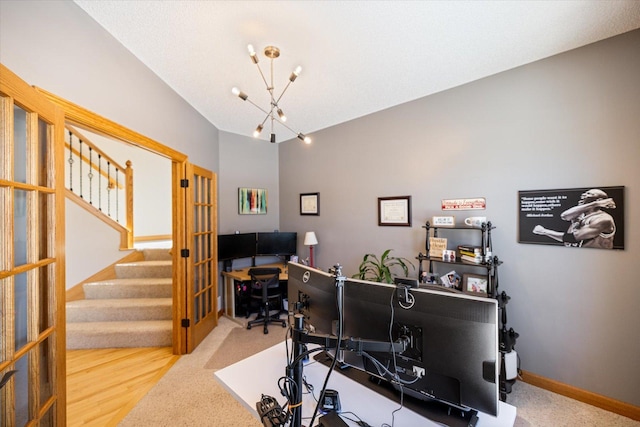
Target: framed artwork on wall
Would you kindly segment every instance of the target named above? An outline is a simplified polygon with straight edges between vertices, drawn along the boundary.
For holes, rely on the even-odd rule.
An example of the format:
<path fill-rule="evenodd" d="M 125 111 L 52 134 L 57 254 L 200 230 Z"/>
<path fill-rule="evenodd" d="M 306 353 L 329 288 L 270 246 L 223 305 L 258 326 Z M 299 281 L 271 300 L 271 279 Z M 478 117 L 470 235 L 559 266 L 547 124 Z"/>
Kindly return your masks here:
<path fill-rule="evenodd" d="M 245 188 L 243 187 L 238 189 L 238 213 L 242 215 L 248 215 L 267 214 L 267 190 L 265 189 Z"/>
<path fill-rule="evenodd" d="M 411 226 L 411 196 L 398 196 L 396 197 L 384 197 L 378 198 L 378 226 Z"/>
<path fill-rule="evenodd" d="M 319 216 L 319 192 L 314 193 L 300 193 L 300 215 L 314 215 Z"/>

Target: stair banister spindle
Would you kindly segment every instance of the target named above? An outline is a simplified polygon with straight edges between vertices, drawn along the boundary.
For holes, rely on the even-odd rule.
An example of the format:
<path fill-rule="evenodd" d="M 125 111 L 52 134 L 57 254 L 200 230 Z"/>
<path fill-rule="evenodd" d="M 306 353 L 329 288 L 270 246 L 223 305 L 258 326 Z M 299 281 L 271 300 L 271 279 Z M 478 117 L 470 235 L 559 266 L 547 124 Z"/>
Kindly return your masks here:
<path fill-rule="evenodd" d="M 79 184 L 80 190 L 79 194 L 80 198 L 83 198 L 83 189 L 82 176 L 83 170 L 82 172 L 83 167 L 82 166 L 83 163 L 82 158 L 83 160 L 82 151 L 83 143 L 82 139 L 79 139 Z"/>
<path fill-rule="evenodd" d="M 73 146 L 72 148 L 73 140 L 73 135 L 71 131 L 69 131 L 69 142 L 70 146 L 69 153 L 69 157 L 68 161 L 69 165 L 69 190 L 73 192 L 73 165 L 74 161 L 72 155 L 73 157 Z"/>
<path fill-rule="evenodd" d="M 116 174 L 115 173 L 116 184 L 115 189 L 116 187 L 116 201 L 115 199 L 116 207 L 116 222 L 119 222 L 119 192 L 120 194 L 119 187 L 119 183 L 118 179 L 119 175 L 119 171 L 117 167 L 115 170 Z"/>
<path fill-rule="evenodd" d="M 98 154 L 98 208 L 101 212 L 102 210 L 102 200 L 101 193 L 102 195 L 101 189 L 102 191 L 101 175 L 102 177 L 101 164 L 102 158 L 101 154 Z"/>
<path fill-rule="evenodd" d="M 107 161 L 107 182 L 108 180 L 107 187 L 107 214 L 109 217 L 111 216 L 110 199 L 111 188 L 112 184 L 111 185 L 110 167 L 110 163 L 111 162 Z"/>
<path fill-rule="evenodd" d="M 91 146 L 89 146 L 89 171 L 88 175 L 89 181 L 89 202 L 92 206 L 92 187 L 93 185 L 92 180 L 94 175 L 93 174 L 92 152 L 93 151 Z"/>

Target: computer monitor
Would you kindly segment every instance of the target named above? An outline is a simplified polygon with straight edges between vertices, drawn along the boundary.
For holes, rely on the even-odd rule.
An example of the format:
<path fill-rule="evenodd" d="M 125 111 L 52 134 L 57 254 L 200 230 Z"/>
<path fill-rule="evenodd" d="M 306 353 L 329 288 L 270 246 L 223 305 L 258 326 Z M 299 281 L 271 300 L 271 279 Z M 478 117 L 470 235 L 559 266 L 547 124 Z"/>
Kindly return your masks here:
<path fill-rule="evenodd" d="M 288 303 L 291 311 L 304 315 L 305 327 L 312 332 L 319 334 L 334 335 L 339 315 L 337 305 L 336 282 L 334 275 L 290 261 L 288 265 Z"/>
<path fill-rule="evenodd" d="M 297 232 L 257 232 L 257 244 L 256 255 L 291 256 L 297 253 Z"/>
<path fill-rule="evenodd" d="M 344 336 L 391 342 L 403 337 L 410 343 L 408 349 L 401 354 L 383 353 L 368 353 L 376 362 L 367 357 L 345 351 L 343 361 L 380 379 L 391 381 L 391 375 L 380 368 L 379 364 L 398 376 L 403 383 L 402 390 L 408 395 L 427 400 L 434 399 L 462 409 L 472 409 L 497 416 L 499 396 L 498 304 L 496 300 L 463 294 L 444 292 L 350 279 L 346 279 L 344 286 Z"/>
<path fill-rule="evenodd" d="M 223 261 L 244 258 L 254 257 L 256 254 L 256 233 L 240 233 L 236 234 L 218 235 L 218 260 Z"/>

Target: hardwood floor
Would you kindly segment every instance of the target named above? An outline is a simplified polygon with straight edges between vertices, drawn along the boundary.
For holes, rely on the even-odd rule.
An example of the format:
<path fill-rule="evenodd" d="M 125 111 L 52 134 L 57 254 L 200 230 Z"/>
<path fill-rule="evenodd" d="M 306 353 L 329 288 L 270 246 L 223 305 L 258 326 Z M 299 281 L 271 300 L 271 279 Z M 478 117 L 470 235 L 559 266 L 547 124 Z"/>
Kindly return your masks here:
<path fill-rule="evenodd" d="M 171 347 L 159 348 L 125 348 L 109 349 L 69 350 L 66 354 L 67 378 L 67 426 L 116 426 L 138 402 L 160 379 L 181 356 L 173 355 Z"/>

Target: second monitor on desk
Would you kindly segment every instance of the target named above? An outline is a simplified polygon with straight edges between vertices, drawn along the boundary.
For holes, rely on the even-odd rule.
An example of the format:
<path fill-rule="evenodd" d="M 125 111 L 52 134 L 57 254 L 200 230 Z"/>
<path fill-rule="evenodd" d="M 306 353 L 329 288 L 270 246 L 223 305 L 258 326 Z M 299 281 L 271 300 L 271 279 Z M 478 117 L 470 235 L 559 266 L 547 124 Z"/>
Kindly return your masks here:
<path fill-rule="evenodd" d="M 274 256 L 282 258 L 285 262 L 293 255 L 297 253 L 297 232 L 253 232 L 251 233 L 238 233 L 222 235 L 218 235 L 218 260 L 223 262 L 223 271 L 230 272 L 233 268 L 233 261 L 245 258 L 251 258 L 251 266 L 256 266 L 256 256 Z"/>

